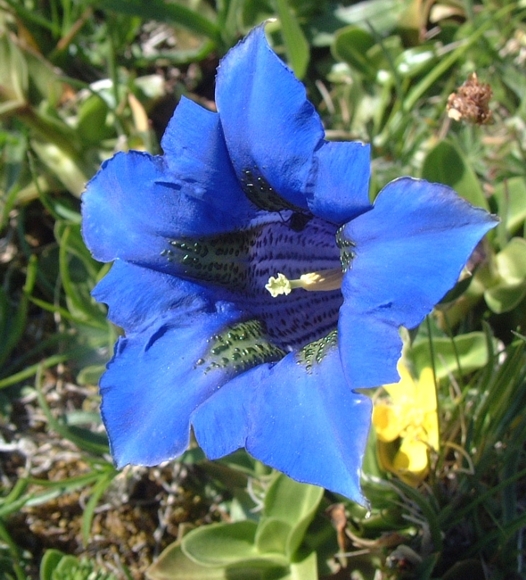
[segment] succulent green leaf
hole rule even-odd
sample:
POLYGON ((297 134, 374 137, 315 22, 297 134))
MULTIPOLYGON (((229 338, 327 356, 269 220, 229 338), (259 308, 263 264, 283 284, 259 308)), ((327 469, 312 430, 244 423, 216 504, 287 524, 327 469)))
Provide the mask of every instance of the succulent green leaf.
POLYGON ((290 580, 318 580, 317 559, 316 552, 312 552, 306 557, 300 561, 292 564, 290 568, 290 580))
POLYGON ((215 41, 220 41, 220 31, 216 24, 196 11, 189 8, 179 3, 169 3, 162 0, 149 0, 149 2, 144 2, 141 0, 105 0, 102 4, 105 9, 109 9, 121 13, 141 17, 147 19, 153 19, 163 22, 182 26, 195 33, 204 35, 215 41))
POLYGON ((402 52, 395 60, 395 67, 398 74, 402 77, 406 77, 411 78, 417 75, 427 72, 436 62, 438 58, 434 47, 420 46, 408 49, 402 52))
POLYGON ((499 285, 490 289, 485 292, 485 300, 490 309, 497 314, 508 312, 512 310, 521 303, 526 296, 526 285, 511 287, 503 285, 499 285))
MULTIPOLYGON (((273 482, 268 491, 265 500, 265 516, 273 521, 279 520, 283 523, 280 527, 275 523, 269 524, 268 530, 278 530, 283 539, 286 527, 290 528, 283 548, 283 552, 289 560, 300 546, 308 526, 312 520, 323 495, 323 489, 319 487, 296 482, 280 473, 273 482)), ((269 541, 266 537, 268 531, 258 532, 258 540, 263 544, 269 545, 269 541)), ((262 520, 261 526, 265 520, 262 520)))
POLYGON ((45 554, 41 562, 40 571, 40 580, 116 580, 115 575, 96 568, 94 563, 85 559, 79 559, 72 555, 67 555, 55 549, 50 549, 45 554))
MULTIPOLYGON (((459 376, 466 375, 484 366, 488 361, 488 351, 486 334, 482 332, 472 332, 452 338, 433 337, 432 341, 435 358, 434 365, 437 379, 440 380, 452 375, 459 376)), ((432 367, 428 338, 416 341, 411 350, 411 357, 419 373, 424 367, 432 367)))
POLYGON ((482 207, 487 209, 487 202, 482 190, 480 183, 475 173, 462 152, 454 143, 447 141, 441 141, 429 152, 424 160, 422 171, 422 178, 426 179, 432 182, 439 182, 450 186, 469 202, 476 206, 482 207))
POLYGON ((299 79, 303 78, 306 72, 310 56, 309 49, 309 45, 300 27, 296 18, 293 14, 287 0, 274 0, 275 8, 282 26, 282 33, 286 52, 289 64, 299 79))
POLYGON ((495 258, 495 264, 499 279, 499 282, 486 290, 484 295, 486 302, 492 311, 496 313, 508 312, 514 309, 526 296, 526 240, 515 237, 508 244, 495 258))
POLYGON ((375 41, 372 35, 367 31, 355 25, 350 25, 336 32, 332 49, 334 55, 336 59, 346 62, 354 69, 368 77, 374 77, 376 74, 376 69, 372 65, 367 56, 367 52, 375 45, 375 41))
POLYGON ((201 565, 186 556, 179 543, 173 543, 165 549, 157 560, 146 570, 146 579, 151 580, 285 580, 289 578, 288 569, 278 568, 263 568, 256 566, 248 566, 210 567, 201 565))
POLYGON ((498 212, 508 232, 512 233, 516 232, 526 219, 526 180, 522 177, 513 177, 498 184, 495 188, 493 197, 496 202, 498 208, 498 212))
POLYGON ((255 540, 258 551, 262 553, 282 553, 285 557, 290 556, 287 552, 288 541, 292 531, 291 525, 275 517, 262 518, 258 526, 255 540))
POLYGON ((79 165, 78 161, 68 153, 53 143, 44 143, 39 141, 33 140, 32 147, 40 159, 56 176, 73 195, 80 196, 86 185, 88 178, 79 165))
POLYGON ((97 268, 91 256, 82 242, 80 235, 80 225, 67 225, 62 222, 57 222, 55 228, 55 235, 60 244, 59 257, 59 263, 61 278, 65 293, 69 312, 77 318, 85 321, 92 326, 107 327, 104 323, 104 313, 93 301, 90 293, 97 272, 97 268))
POLYGON ((336 9, 334 13, 336 17, 344 23, 360 25, 365 29, 374 29, 376 33, 384 35, 396 28, 407 7, 407 1, 402 2, 398 0, 370 0, 366 2, 358 2, 348 6, 341 6, 336 9))
POLYGON ((58 107, 64 92, 64 85, 51 65, 40 55, 25 49, 23 54, 27 64, 29 81, 27 98, 31 104, 36 107, 40 105, 42 100, 45 100, 50 107, 58 107))
POLYGON ((59 563, 64 556, 64 554, 58 550, 54 549, 48 549, 45 553, 41 561, 40 568, 40 580, 52 580, 54 571, 57 567, 59 563))
POLYGON ((105 124, 109 108, 104 99, 97 95, 90 95, 82 104, 79 109, 77 129, 83 141, 94 145, 112 136, 113 130, 105 124))
POLYGON ((249 520, 225 524, 215 524, 193 530, 183 538, 181 545, 184 554, 196 563, 202 566, 215 567, 226 567, 240 565, 247 567, 263 568, 268 567, 282 567, 288 565, 286 559, 278 554, 261 554, 257 548, 255 541, 257 524, 249 520))
POLYGON ((496 259, 497 267, 499 274, 508 285, 517 285, 526 282, 526 241, 524 238, 514 237, 502 251, 497 254, 496 259))
MULTIPOLYGON (((12 104, 14 107, 23 105, 26 100, 29 80, 27 63, 22 52, 19 48, 10 38, 7 34, 0 34, 0 102, 3 107, 7 108, 7 104, 12 104)), ((1 115, 2 109, 0 109, 1 115)))

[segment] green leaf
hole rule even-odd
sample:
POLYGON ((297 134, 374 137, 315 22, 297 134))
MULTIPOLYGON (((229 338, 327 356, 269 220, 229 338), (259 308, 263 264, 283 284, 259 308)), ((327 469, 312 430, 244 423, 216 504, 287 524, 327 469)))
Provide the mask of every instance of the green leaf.
POLYGON ((83 141, 95 145, 112 136, 113 130, 105 124, 109 108, 104 99, 97 95, 90 95, 82 104, 79 110, 77 129, 83 141))
POLYGON ((22 52, 19 48, 10 38, 7 34, 0 34, 0 102, 5 106, 9 103, 11 108, 15 108, 24 104, 26 100, 29 80, 27 63, 22 52))
POLYGON ((455 562, 451 568, 442 576, 442 580, 463 580, 467 578, 483 578, 485 573, 484 569, 479 559, 467 559, 461 561, 455 562))
POLYGON ((111 573, 97 569, 95 563, 82 558, 80 559, 72 555, 63 554, 57 550, 50 550, 51 554, 45 566, 44 571, 49 576, 42 576, 42 567, 41 570, 41 580, 116 580, 116 577, 111 573))
MULTIPOLYGON (((265 517, 281 521, 280 533, 284 534, 287 525, 290 529, 285 544, 281 550, 286 556, 289 561, 300 546, 308 526, 312 520, 323 495, 323 488, 311 485, 299 483, 280 473, 275 479, 269 489, 265 498, 265 507, 264 511, 265 517)), ((258 532, 258 545, 269 545, 269 540, 265 537, 268 532, 262 532, 258 532)), ((277 530, 277 523, 272 523, 269 528, 277 530)), ((264 518, 260 525, 263 525, 264 518)))
POLYGON ((521 284, 526 281, 526 240, 523 238, 514 237, 502 251, 497 254, 496 259, 496 265, 499 274, 505 282, 511 286, 521 284))
POLYGON ((80 385, 94 385, 98 384, 100 379, 102 375, 106 369, 106 365, 89 365, 80 370, 77 376, 77 383, 80 385))
POLYGON ((50 427, 62 436, 75 444, 81 449, 97 455, 102 455, 109 452, 107 437, 105 435, 75 426, 69 426, 55 417, 52 413, 42 392, 41 380, 42 382, 41 373, 42 369, 39 369, 35 383, 37 398, 40 406, 49 423, 50 427))
MULTIPOLYGON (((482 332, 472 332, 452 338, 445 338, 433 337, 432 344, 435 359, 434 363, 436 375, 439 380, 447 377, 452 374, 457 376, 468 374, 486 365, 488 361, 488 351, 486 335, 482 332)), ((426 338, 416 341, 411 350, 411 356, 417 369, 420 373, 424 367, 432 367, 429 342, 426 338)))
POLYGON ((84 545, 89 545, 91 528, 96 508, 102 496, 114 479, 117 474, 117 470, 111 468, 101 475, 101 477, 97 483, 93 486, 90 498, 84 509, 82 517, 82 537, 84 545))
POLYGON ((19 302, 17 310, 14 313, 9 306, 6 294, 3 289, 0 289, 0 364, 6 361, 10 354, 22 337, 26 327, 28 308, 28 302, 36 281, 37 271, 37 261, 36 256, 32 255, 27 266, 26 281, 19 302))
POLYGON ((401 53, 395 60, 395 67, 399 75, 410 78, 423 73, 430 69, 438 59, 436 51, 434 47, 424 46, 409 48, 401 53))
POLYGON ((404 10, 398 15, 398 29, 406 44, 417 45, 420 41, 421 31, 426 24, 427 14, 424 8, 423 9, 421 0, 404 0, 404 2, 398 3, 404 5, 404 10))
POLYGON ((218 43, 221 41, 220 31, 216 24, 210 20, 202 16, 197 12, 177 3, 173 2, 169 3, 162 0, 149 0, 147 3, 142 0, 104 0, 100 5, 106 10, 112 10, 121 13, 140 17, 149 20, 158 20, 156 21, 182 26, 198 34, 204 35, 218 43))
POLYGON ((179 543, 174 543, 166 548, 157 560, 146 570, 146 577, 150 580, 254 580, 277 579, 281 577, 279 571, 239 566, 223 567, 209 567, 198 564, 186 556, 179 543))
POLYGON ((80 225, 69 225, 63 222, 57 221, 55 225, 55 235, 59 243, 59 262, 61 281, 66 295, 66 299, 69 312, 77 319, 86 321, 86 323, 104 331, 107 327, 104 311, 91 297, 91 292, 98 274, 99 266, 92 258, 82 239, 80 231, 80 225))
POLYGON ((220 27, 222 35, 226 45, 230 46, 234 44, 242 21, 242 16, 243 10, 246 4, 245 0, 229 0, 225 2, 217 2, 218 14, 218 23, 220 27))
POLYGON ((58 564, 56 571, 57 573, 52 576, 53 580, 65 578, 73 578, 75 573, 79 566, 79 562, 75 556, 71 555, 64 555, 58 564))
POLYGON ((500 285, 487 290, 484 295, 487 304, 490 309, 497 314, 508 312, 512 310, 519 305, 526 296, 526 286, 522 285, 514 287, 504 286, 500 286, 500 285))
POLYGON ((164 550, 159 557, 146 571, 146 577, 150 580, 226 580, 225 569, 215 568, 207 568, 198 564, 191 560, 183 553, 179 544, 173 543, 164 550))
POLYGON ((292 564, 290 567, 290 580, 318 580, 317 559, 316 552, 311 552, 307 557, 300 561, 292 564))
POLYGON ((373 78, 376 74, 376 68, 372 66, 367 56, 367 52, 375 46, 375 41, 372 35, 358 26, 350 25, 340 30, 336 33, 332 49, 335 58, 345 62, 355 69, 368 77, 373 78))
MULTIPOLYGON (((27 106, 17 111, 17 118, 31 130, 30 134, 33 147, 36 142, 41 148, 53 148, 52 152, 56 149, 63 153, 64 157, 63 162, 58 154, 44 151, 43 162, 50 165, 51 172, 56 170, 52 163, 66 163, 64 167, 57 168, 56 174, 61 180, 61 170, 67 170, 67 165, 77 165, 77 172, 84 161, 81 152, 83 145, 75 129, 67 124, 64 120, 57 116, 56 110, 46 106, 40 108, 27 106)), ((76 188, 82 190, 78 184, 76 188)))
POLYGON ((265 515, 269 517, 277 517, 293 525, 298 521, 306 517, 312 516, 316 509, 323 495, 323 489, 317 486, 296 482, 282 473, 278 473, 268 490, 265 500, 265 515))
POLYGON ((35 140, 31 140, 31 144, 33 149, 44 164, 48 167, 71 193, 78 196, 82 193, 88 180, 88 178, 80 166, 76 158, 53 143, 46 143, 35 140))
POLYGON ((275 8, 282 26, 282 33, 289 64, 299 79, 303 78, 306 72, 310 56, 309 49, 309 45, 303 33, 286 0, 274 0, 275 8))
POLYGON ((424 160, 422 171, 422 177, 428 181, 442 183, 448 185, 454 189, 469 202, 476 206, 482 207, 487 209, 488 205, 477 176, 460 150, 454 143, 445 140, 440 142, 429 152, 424 160))
POLYGON ((498 208, 498 212, 508 232, 513 233, 523 224, 526 219, 526 180, 522 177, 515 177, 498 184, 495 188, 493 197, 497 204, 498 208))
POLYGON ((64 85, 57 75, 56 70, 43 57, 36 53, 31 52, 26 49, 24 55, 27 63, 29 80, 28 95, 28 101, 36 107, 39 106, 42 100, 46 100, 47 104, 52 107, 58 107, 59 103, 64 91, 64 85))
POLYGON ((484 294, 486 302, 493 312, 498 313, 508 312, 514 309, 523 300, 526 295, 526 240, 517 237, 512 239, 504 249, 495 256, 495 267, 499 280, 497 284, 487 289, 484 294))
POLYGON ((385 35, 396 27, 400 18, 406 10, 407 1, 393 0, 367 0, 343 7, 338 7, 334 13, 336 17, 344 23, 360 25, 365 29, 372 29, 378 34, 385 35))
POLYGON ((40 580, 53 580, 53 573, 64 556, 64 555, 61 551, 54 549, 48 549, 45 553, 41 561, 40 568, 40 580))
POLYGON ((246 567, 282 567, 287 565, 287 560, 278 554, 263 554, 258 551, 255 541, 257 527, 256 523, 249 521, 242 521, 226 524, 215 524, 193 530, 184 537, 181 543, 181 547, 184 553, 197 564, 213 567, 225 567, 242 564, 246 567))
POLYGON ((288 543, 292 530, 291 525, 275 517, 268 517, 262 519, 258 525, 255 541, 258 551, 262 553, 279 553, 287 557, 291 556, 287 552, 288 543))

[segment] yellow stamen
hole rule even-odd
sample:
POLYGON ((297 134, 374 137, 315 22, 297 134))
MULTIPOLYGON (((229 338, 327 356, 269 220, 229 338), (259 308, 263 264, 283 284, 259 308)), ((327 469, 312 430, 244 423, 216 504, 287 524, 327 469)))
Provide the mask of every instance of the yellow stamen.
POLYGON ((268 283, 264 286, 270 293, 273 298, 283 294, 288 295, 293 289, 300 288, 310 291, 329 291, 341 288, 341 284, 343 277, 343 271, 339 268, 324 270, 305 274, 294 280, 289 280, 283 273, 278 273, 276 277, 270 277, 268 283))

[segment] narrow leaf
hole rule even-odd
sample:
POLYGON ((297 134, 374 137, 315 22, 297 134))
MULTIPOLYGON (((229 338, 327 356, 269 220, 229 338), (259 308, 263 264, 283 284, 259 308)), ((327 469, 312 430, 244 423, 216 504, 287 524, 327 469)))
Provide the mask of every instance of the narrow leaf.
POLYGON ((220 30, 213 22, 197 13, 197 12, 177 3, 168 3, 161 0, 149 0, 147 3, 142 0, 106 0, 101 4, 106 9, 113 10, 117 12, 147 19, 153 19, 158 21, 182 26, 198 34, 201 34, 219 43, 220 41, 220 30))
POLYGON ((309 45, 296 19, 292 13, 288 5, 287 0, 274 0, 275 8, 281 23, 284 43, 288 60, 291 67, 298 78, 303 78, 306 72, 310 57, 309 50, 309 45))

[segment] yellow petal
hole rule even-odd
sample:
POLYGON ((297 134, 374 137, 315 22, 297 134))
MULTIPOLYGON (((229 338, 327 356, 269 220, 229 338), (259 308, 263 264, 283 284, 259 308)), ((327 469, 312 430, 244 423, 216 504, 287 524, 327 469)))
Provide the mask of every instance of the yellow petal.
POLYGON ((436 411, 430 411, 425 414, 423 423, 422 427, 425 432, 425 439, 429 446, 435 450, 439 450, 439 428, 438 417, 436 411))
MULTIPOLYGON (((416 470, 417 465, 413 463, 414 471, 410 470, 411 464, 411 458, 414 454, 411 448, 411 443, 402 449, 397 449, 397 444, 377 441, 377 446, 378 458, 380 466, 387 471, 394 474, 405 483, 414 487, 418 486, 426 476, 428 471, 427 460, 426 455, 426 462, 421 470, 416 470)), ((420 455, 421 448, 416 452, 420 455)))
POLYGON ((418 473, 426 470, 428 465, 428 447, 424 442, 415 440, 409 440, 407 439, 402 441, 400 448, 394 459, 394 466, 397 470, 408 471, 415 473, 418 473))
POLYGON ((378 439, 377 444, 377 454, 378 460, 380 465, 383 469, 392 473, 396 473, 393 463, 394 458, 397 452, 397 445, 392 442, 384 442, 378 439))
POLYGON ((402 414, 398 410, 398 409, 386 403, 379 402, 374 405, 372 420, 374 426, 378 437, 381 441, 389 442, 394 440, 398 437, 405 426, 401 418, 402 414))
POLYGON ((416 385, 408 369, 403 363, 399 362, 397 366, 397 369, 401 377, 399 383, 388 384, 383 387, 390 396, 394 403, 406 403, 408 398, 410 400, 414 398, 416 385))
POLYGON ((427 411, 436 410, 437 406, 436 388, 432 368, 427 367, 422 370, 419 379, 416 391, 417 399, 415 402, 421 409, 427 411))
POLYGON ((399 476, 401 480, 408 484, 415 487, 421 483, 428 473, 428 448, 424 443, 412 440, 405 440, 402 443, 398 452, 395 456, 393 462, 394 471, 399 476))

